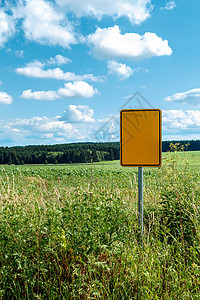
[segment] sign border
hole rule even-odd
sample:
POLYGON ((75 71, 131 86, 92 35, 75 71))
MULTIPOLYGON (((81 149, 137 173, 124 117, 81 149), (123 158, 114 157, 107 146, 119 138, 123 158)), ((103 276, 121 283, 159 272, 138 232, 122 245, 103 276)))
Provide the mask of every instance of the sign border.
POLYGON ((120 165, 123 167, 159 167, 161 166, 162 154, 162 128, 161 119, 162 111, 159 109, 122 109, 120 112, 120 165), (122 114, 123 112, 127 112, 130 111, 143 111, 141 112, 148 111, 158 111, 159 113, 159 163, 157 164, 123 164, 122 161, 122 114))

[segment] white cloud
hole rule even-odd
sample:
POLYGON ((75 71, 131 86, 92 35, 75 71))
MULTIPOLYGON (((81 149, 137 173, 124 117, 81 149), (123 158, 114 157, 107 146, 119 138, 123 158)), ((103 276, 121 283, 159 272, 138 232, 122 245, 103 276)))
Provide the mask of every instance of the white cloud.
POLYGON ((14 23, 14 18, 11 16, 5 13, 6 12, 2 9, 0 9, 0 47, 3 47, 4 45, 8 40, 14 33, 15 32, 14 23))
POLYGON ((65 112, 64 113, 63 117, 59 120, 62 120, 71 123, 75 123, 84 122, 88 123, 96 121, 93 118, 94 110, 91 108, 87 106, 81 105, 75 106, 77 105, 69 105, 65 112))
POLYGON ((21 145, 26 144, 39 144, 61 142, 66 142, 72 139, 76 140, 76 137, 79 137, 79 131, 70 124, 60 120, 59 121, 60 117, 58 116, 50 118, 45 116, 41 117, 35 117, 24 119, 20 119, 0 120, 0 129, 1 127, 0 136, 0 140, 8 140, 8 136, 11 144, 19 145, 19 140, 21 145))
POLYGON ((21 0, 17 8, 13 9, 14 14, 15 18, 23 19, 22 28, 24 32, 27 39, 38 42, 42 44, 53 45, 58 45, 69 48, 71 44, 77 43, 71 26, 66 21, 66 16, 60 11, 59 13, 54 7, 52 2, 41 0, 26 0, 25 6, 21 0))
POLYGON ((77 75, 75 73, 71 72, 65 72, 61 69, 59 68, 47 69, 45 71, 44 67, 49 65, 58 64, 58 65, 65 64, 71 62, 71 60, 66 57, 64 57, 60 55, 56 55, 56 57, 54 58, 50 58, 49 60, 43 61, 34 60, 31 62, 27 63, 25 67, 21 68, 17 68, 16 71, 18 74, 23 75, 29 77, 40 78, 53 79, 60 80, 73 81, 90 80, 95 82, 100 81, 98 82, 102 82, 103 80, 102 76, 98 77, 94 76, 93 74, 89 74, 77 75))
POLYGON ((71 82, 66 83, 64 88, 59 88, 58 91, 58 95, 65 98, 72 97, 86 97, 84 98, 92 97, 96 94, 98 93, 97 89, 94 89, 93 86, 84 81, 79 81, 71 83, 71 82))
POLYGON ((200 131, 200 111, 198 110, 189 110, 185 111, 181 110, 163 110, 163 119, 162 117, 163 123, 163 130, 166 134, 167 132, 172 134, 174 133, 178 134, 185 133, 199 133, 200 131))
POLYGON ((30 62, 26 67, 22 68, 17 68, 16 71, 18 74, 23 75, 29 77, 48 79, 64 80, 69 81, 73 81, 90 80, 95 82, 99 81, 103 81, 102 77, 97 77, 92 74, 88 74, 78 75, 72 72, 63 72, 63 70, 59 68, 49 69, 45 70, 41 67, 43 67, 42 63, 36 61, 31 64, 30 62), (36 63, 37 64, 39 65, 37 67, 36 63))
POLYGON ((23 91, 22 95, 20 97, 25 99, 44 100, 55 100, 61 98, 83 97, 86 98, 92 97, 99 92, 95 88, 94 90, 93 86, 84 81, 77 81, 73 82, 69 82, 64 85, 64 88, 60 88, 56 91, 51 90, 47 91, 32 91, 31 89, 23 91))
POLYGON ((12 104, 13 100, 11 96, 5 92, 0 91, 0 104, 12 104))
MULTIPOLYGON (((50 58, 43 61, 38 61, 40 60, 35 59, 32 61, 26 64, 26 67, 31 69, 32 68, 42 68, 49 65, 61 65, 71 63, 71 60, 68 58, 61 55, 56 55, 54 58, 50 57, 50 58)), ((19 70, 24 69, 26 68, 19 68, 19 70)))
MULTIPOLYGON (((36 59, 34 59, 34 60, 26 64, 26 67, 31 68, 43 68, 46 64, 46 62, 42 62, 36 59)), ((23 71, 23 68, 22 69, 23 71)))
POLYGON ((46 131, 57 132, 58 130, 61 131, 61 129, 64 133, 68 132, 67 133, 73 130, 75 134, 76 130, 74 129, 73 129, 72 125, 63 121, 61 121, 56 118, 55 119, 55 120, 48 119, 46 118, 45 122, 43 122, 41 123, 39 128, 37 129, 40 131, 46 131))
POLYGON ((64 56, 57 54, 54 58, 50 57, 49 59, 42 61, 38 61, 40 60, 34 59, 33 61, 26 64, 27 67, 40 67, 40 68, 50 65, 60 65, 67 64, 72 62, 68 57, 64 57, 64 56))
POLYGON ((168 1, 166 4, 165 9, 168 10, 173 10, 176 6, 176 5, 175 1, 171 0, 173 1, 168 1))
POLYGON ((60 116, 50 117, 45 116, 39 117, 36 116, 31 118, 21 119, 17 118, 8 120, 0 120, 0 138, 1 144, 10 145, 19 145, 20 140, 20 145, 41 144, 50 144, 72 142, 81 141, 94 141, 94 133, 99 126, 99 122, 93 119, 93 109, 87 106, 81 105, 69 105, 67 109, 62 118, 60 116), (69 113, 67 116, 67 110, 69 113))
POLYGON ((45 116, 41 117, 35 117, 28 119, 12 119, 7 121, 3 127, 5 128, 5 127, 10 130, 14 128, 15 128, 15 133, 16 131, 20 132, 24 132, 26 131, 27 133, 34 132, 36 133, 43 132, 49 133, 49 130, 51 133, 60 130, 61 130, 65 132, 69 132, 71 131, 76 132, 76 130, 74 130, 72 125, 58 120, 60 118, 59 116, 51 118, 49 118, 45 116))
POLYGON ((117 61, 111 60, 112 61, 108 61, 108 66, 109 74, 114 74, 118 76, 122 80, 128 79, 133 73, 135 71, 125 64, 119 63, 117 61))
POLYGON ((48 65, 54 64, 59 65, 67 64, 71 62, 72 61, 68 58, 61 55, 56 55, 55 58, 51 58, 48 60, 47 60, 45 64, 48 65))
POLYGON ((30 89, 28 90, 23 91, 22 95, 20 97, 24 98, 25 99, 43 100, 55 100, 59 98, 60 98, 57 93, 56 91, 38 91, 32 92, 32 90, 30 89))
POLYGON ((94 55, 98 58, 107 58, 105 59, 114 58, 122 58, 135 60, 140 59, 156 56, 171 55, 173 50, 168 46, 168 41, 158 37, 155 33, 147 32, 142 36, 136 33, 129 33, 121 34, 119 27, 117 26, 102 29, 98 28, 95 33, 88 36, 88 43, 92 48, 94 55))
POLYGON ((68 0, 55 0, 60 5, 66 7, 66 10, 72 12, 79 17, 87 15, 90 16, 94 16, 100 19, 105 15, 108 15, 114 17, 128 17, 132 23, 139 24, 148 18, 152 9, 151 0, 118 0, 114 1, 98 0, 72 0, 74 1, 68 0))
POLYGON ((165 101, 172 102, 187 102, 193 104, 199 104, 200 102, 200 88, 195 88, 197 89, 188 90, 190 91, 176 93, 170 96, 165 97, 165 101))

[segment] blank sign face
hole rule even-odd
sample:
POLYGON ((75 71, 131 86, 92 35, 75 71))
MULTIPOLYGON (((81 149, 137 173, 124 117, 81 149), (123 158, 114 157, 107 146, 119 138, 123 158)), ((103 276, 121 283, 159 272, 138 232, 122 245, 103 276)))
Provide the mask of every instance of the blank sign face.
POLYGON ((120 112, 120 164, 123 166, 134 166, 138 167, 147 166, 161 166, 161 110, 157 109, 125 109, 120 112))

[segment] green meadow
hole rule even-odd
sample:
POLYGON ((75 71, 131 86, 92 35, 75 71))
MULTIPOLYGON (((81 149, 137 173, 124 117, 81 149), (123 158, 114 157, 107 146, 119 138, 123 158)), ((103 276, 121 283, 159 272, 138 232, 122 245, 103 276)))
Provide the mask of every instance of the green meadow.
POLYGON ((184 152, 164 153, 161 168, 144 168, 144 237, 142 246, 138 221, 137 168, 120 167, 119 161, 93 163, 89 164, 0 166, 0 299, 142 299, 200 299, 200 151, 184 152))

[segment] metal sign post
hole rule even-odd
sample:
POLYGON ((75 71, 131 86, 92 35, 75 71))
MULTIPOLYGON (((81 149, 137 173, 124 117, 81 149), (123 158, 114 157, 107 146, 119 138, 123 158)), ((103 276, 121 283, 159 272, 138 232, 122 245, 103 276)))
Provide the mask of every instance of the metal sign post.
POLYGON ((142 245, 143 243, 143 167, 138 167, 138 219, 141 230, 140 236, 141 234, 142 245))

